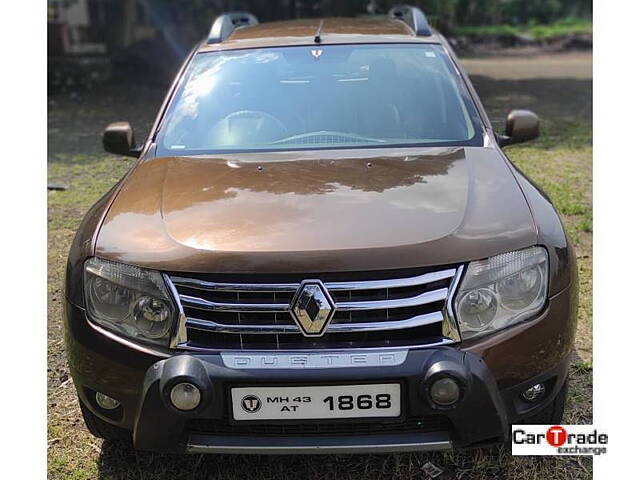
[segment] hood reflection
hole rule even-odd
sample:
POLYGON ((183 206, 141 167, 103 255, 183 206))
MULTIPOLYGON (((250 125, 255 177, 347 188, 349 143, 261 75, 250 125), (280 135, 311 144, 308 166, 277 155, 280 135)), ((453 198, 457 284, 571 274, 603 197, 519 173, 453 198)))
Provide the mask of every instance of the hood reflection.
POLYGON ((156 158, 140 163, 128 176, 105 217, 96 242, 95 254, 101 257, 167 271, 212 272, 318 272, 410 268, 419 265, 440 265, 482 258, 535 244, 537 237, 530 210, 505 161, 488 148, 410 148, 398 149, 340 150, 239 154, 214 157, 156 158))
POLYGON ((431 240, 450 233, 461 221, 466 201, 468 182, 463 149, 442 149, 437 155, 421 156, 304 160, 290 161, 286 159, 267 160, 260 163, 223 158, 177 158, 169 160, 162 195, 162 211, 167 231, 176 241, 192 248, 208 250, 263 251, 358 248, 403 244, 431 240))

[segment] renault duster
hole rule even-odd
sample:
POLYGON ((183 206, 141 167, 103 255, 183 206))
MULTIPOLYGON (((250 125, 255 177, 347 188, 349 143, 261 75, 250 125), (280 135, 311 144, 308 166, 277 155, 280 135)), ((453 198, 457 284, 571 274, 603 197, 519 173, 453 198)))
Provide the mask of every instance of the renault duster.
POLYGON ((560 423, 566 396, 568 364, 576 326, 577 290, 575 258, 560 219, 548 198, 504 156, 503 147, 537 137, 539 119, 530 111, 514 110, 508 115, 504 134, 495 132, 473 87, 446 39, 430 26, 422 10, 403 6, 393 8, 387 18, 315 19, 260 24, 250 13, 234 12, 217 18, 208 37, 186 58, 144 144, 137 146, 129 123, 112 123, 102 135, 106 151, 138 158, 128 173, 88 211, 72 244, 66 274, 65 336, 69 365, 87 427, 97 437, 132 440, 136 449, 199 453, 341 453, 433 450, 477 446, 508 441, 511 423, 560 423))

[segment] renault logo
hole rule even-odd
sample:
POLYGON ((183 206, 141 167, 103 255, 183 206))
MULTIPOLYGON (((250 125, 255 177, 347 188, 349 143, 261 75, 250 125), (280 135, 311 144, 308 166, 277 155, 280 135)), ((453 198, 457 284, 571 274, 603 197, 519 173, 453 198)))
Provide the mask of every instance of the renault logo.
POLYGON ((330 295, 320 280, 307 280, 302 283, 295 295, 292 301, 290 311, 298 327, 305 336, 322 336, 328 326, 335 311, 335 306, 330 295))

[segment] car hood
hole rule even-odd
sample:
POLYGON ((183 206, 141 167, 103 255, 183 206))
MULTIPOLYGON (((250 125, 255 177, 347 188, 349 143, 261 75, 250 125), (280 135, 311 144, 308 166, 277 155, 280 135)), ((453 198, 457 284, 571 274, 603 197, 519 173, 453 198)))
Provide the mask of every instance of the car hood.
POLYGON ((495 149, 481 147, 384 150, 344 150, 153 158, 141 162, 127 178, 105 218, 96 242, 96 255, 106 258, 171 271, 262 272, 312 272, 401 268, 461 262, 535 244, 536 232, 529 209, 508 165, 495 149))

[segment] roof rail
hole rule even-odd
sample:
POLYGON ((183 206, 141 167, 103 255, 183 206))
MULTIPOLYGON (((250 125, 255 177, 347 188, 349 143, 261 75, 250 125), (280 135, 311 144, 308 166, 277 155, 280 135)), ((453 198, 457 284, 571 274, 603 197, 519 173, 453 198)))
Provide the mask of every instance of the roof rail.
POLYGON ((414 31, 416 36, 431 36, 432 32, 427 19, 423 11, 419 8, 407 5, 396 5, 390 9, 388 14, 390 18, 400 20, 404 22, 414 31))
POLYGON ((227 39, 236 29, 247 26, 258 24, 258 19, 252 14, 248 12, 237 11, 225 13, 217 17, 211 28, 207 42, 209 44, 220 43, 227 39))

